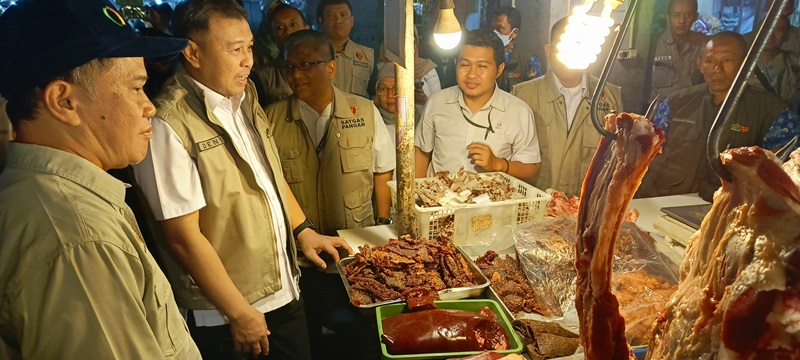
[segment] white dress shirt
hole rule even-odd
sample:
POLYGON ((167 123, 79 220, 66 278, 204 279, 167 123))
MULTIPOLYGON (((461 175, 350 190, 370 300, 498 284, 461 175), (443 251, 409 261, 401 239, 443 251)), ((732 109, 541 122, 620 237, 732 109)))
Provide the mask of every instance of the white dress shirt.
POLYGON ((564 97, 564 101, 566 109, 567 119, 566 117, 567 129, 571 129, 575 115, 586 91, 587 91, 587 78, 585 74, 582 77, 581 83, 577 86, 572 88, 566 88, 560 81, 557 76, 553 77, 556 85, 559 91, 564 97))

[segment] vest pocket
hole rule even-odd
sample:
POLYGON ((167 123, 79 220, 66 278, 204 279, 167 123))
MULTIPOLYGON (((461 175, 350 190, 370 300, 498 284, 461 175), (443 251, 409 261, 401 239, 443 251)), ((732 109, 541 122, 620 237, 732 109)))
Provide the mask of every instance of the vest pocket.
POLYGON ((300 160, 301 153, 300 149, 294 148, 281 148, 279 151, 281 166, 287 183, 299 183, 304 180, 303 169, 302 171, 303 165, 301 159, 300 160))
POLYGON ((342 162, 342 169, 344 173, 366 171, 371 168, 372 152, 370 139, 366 136, 352 136, 345 138, 343 137, 341 141, 339 141, 341 162, 342 162))
POLYGON ((359 228, 374 225, 373 212, 371 200, 371 188, 364 188, 348 193, 344 195, 345 215, 345 224, 348 229, 359 228))
POLYGON ((157 340, 162 352, 166 356, 170 356, 174 355, 176 351, 173 334, 178 334, 180 329, 176 323, 176 319, 180 318, 178 314, 172 314, 172 310, 177 310, 177 307, 170 308, 171 295, 166 280, 158 281, 160 275, 155 275, 154 294, 158 310, 157 316, 162 330, 157 333, 157 340), (171 316, 175 318, 171 320, 171 316))

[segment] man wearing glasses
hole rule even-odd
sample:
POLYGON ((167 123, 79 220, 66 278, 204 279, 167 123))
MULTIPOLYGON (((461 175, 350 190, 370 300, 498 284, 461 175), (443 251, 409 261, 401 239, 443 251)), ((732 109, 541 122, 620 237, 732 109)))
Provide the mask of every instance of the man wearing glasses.
POLYGON ((504 67, 503 43, 493 31, 483 29, 469 32, 465 38, 456 66, 457 85, 433 94, 427 104, 415 139, 416 151, 416 177, 425 177, 441 171, 456 172, 462 166, 469 170, 479 172, 503 172, 530 183, 537 179, 541 163, 538 139, 532 111, 523 101, 500 89, 496 84, 496 79, 502 74, 504 67))
MULTIPOLYGON (((370 100, 343 92, 333 85, 337 64, 331 42, 321 33, 310 30, 301 30, 289 36, 284 46, 284 61, 283 74, 293 92, 292 96, 268 106, 265 111, 273 126, 274 137, 287 181, 305 214, 316 223, 321 234, 335 235, 337 230, 359 228, 374 225, 377 217, 378 223, 389 223, 391 195, 386 183, 391 178, 395 163, 395 150, 386 127, 382 125, 380 113, 370 100), (377 207, 373 211, 373 195, 377 207)), ((346 294, 341 289, 341 282, 337 275, 321 273, 312 268, 303 268, 300 286, 306 296, 310 338, 316 355, 320 345, 327 342, 316 340, 321 337, 323 326, 337 334, 348 333, 329 325, 326 318, 336 306, 350 307, 346 298, 336 299, 335 294, 346 294), (333 291, 322 291, 328 287, 333 291)))

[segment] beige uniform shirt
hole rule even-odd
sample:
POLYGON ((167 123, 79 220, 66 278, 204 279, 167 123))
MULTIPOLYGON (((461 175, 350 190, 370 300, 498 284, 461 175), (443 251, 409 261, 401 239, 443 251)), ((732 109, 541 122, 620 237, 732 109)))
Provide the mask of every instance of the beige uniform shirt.
MULTIPOLYGON (((587 88, 582 97, 570 125, 567 114, 567 108, 564 96, 556 85, 555 76, 551 70, 542 77, 519 84, 513 88, 512 93, 530 106, 536 119, 536 131, 539 137, 539 146, 541 153, 541 169, 535 185, 541 189, 553 188, 565 192, 568 196, 575 195, 580 196, 581 187, 587 171, 599 143, 600 135, 593 126, 590 115, 591 98, 599 79, 587 75, 587 88)), ((621 106, 620 87, 608 84, 601 95, 597 110, 601 120, 611 111, 619 110, 621 106)))
POLYGON ((343 50, 335 54, 337 68, 334 79, 334 85, 339 89, 346 92, 361 96, 366 96, 368 84, 374 67, 374 50, 370 48, 356 43, 349 39, 343 50))
POLYGON ((11 142, 9 146, 7 167, 0 177, 0 326, 0 359, 200 359, 200 355, 179 312, 168 281, 143 243, 133 214, 124 202, 126 185, 83 158, 52 148, 11 142))

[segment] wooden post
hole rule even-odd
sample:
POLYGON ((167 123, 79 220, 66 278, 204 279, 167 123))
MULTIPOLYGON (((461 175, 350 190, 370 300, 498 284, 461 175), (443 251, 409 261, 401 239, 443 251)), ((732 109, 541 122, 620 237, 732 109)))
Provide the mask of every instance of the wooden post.
POLYGON ((398 236, 409 235, 416 239, 418 232, 415 210, 415 172, 414 121, 415 117, 414 100, 414 63, 415 55, 414 51, 413 12, 413 0, 405 0, 405 39, 404 43, 405 65, 395 64, 396 84, 398 89, 397 100, 397 109, 398 115, 396 125, 397 153, 397 206, 395 210, 396 218, 396 229, 398 236))

